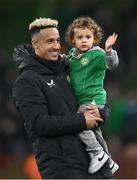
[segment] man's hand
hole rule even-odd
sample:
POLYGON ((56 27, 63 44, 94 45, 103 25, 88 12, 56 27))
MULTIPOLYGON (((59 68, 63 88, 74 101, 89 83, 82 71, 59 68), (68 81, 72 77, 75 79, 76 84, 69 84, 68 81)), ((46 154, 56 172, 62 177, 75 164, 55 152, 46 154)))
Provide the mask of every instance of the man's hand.
POLYGON ((88 104, 87 106, 80 106, 78 110, 79 112, 83 113, 88 110, 90 110, 91 114, 96 117, 99 117, 100 119, 100 114, 98 109, 96 105, 92 104, 88 104))
POLYGON ((111 50, 112 46, 114 45, 117 39, 118 35, 118 34, 113 33, 113 34, 109 36, 105 43, 105 51, 107 51, 111 50))
POLYGON ((93 129, 93 128, 98 126, 98 122, 99 124, 103 122, 103 119, 99 118, 100 117, 96 117, 93 115, 93 111, 95 110, 90 110, 86 111, 83 113, 84 115, 85 116, 87 129, 93 129))
POLYGON ((91 114, 96 117, 100 118, 101 117, 98 109, 96 105, 90 104, 86 107, 86 110, 90 110, 91 114))

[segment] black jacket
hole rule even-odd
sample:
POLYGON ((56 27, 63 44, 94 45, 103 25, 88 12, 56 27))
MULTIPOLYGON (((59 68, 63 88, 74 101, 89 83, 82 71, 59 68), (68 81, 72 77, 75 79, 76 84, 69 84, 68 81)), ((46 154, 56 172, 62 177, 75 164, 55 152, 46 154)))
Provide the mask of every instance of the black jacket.
POLYGON ((87 153, 85 150, 85 146, 80 140, 77 135, 80 132, 86 129, 85 117, 81 113, 77 115, 77 105, 73 93, 69 84, 66 78, 66 76, 68 69, 67 60, 62 60, 54 62, 50 61, 45 61, 37 57, 32 50, 31 46, 23 44, 14 49, 14 59, 19 69, 19 75, 13 86, 13 97, 15 105, 24 120, 24 124, 30 138, 32 140, 34 153, 35 153, 38 166, 39 170, 41 174, 42 178, 65 179, 66 178, 95 178, 99 177, 104 178, 111 178, 111 173, 103 170, 104 167, 101 169, 99 174, 90 175, 87 171, 89 163, 89 158, 87 153))

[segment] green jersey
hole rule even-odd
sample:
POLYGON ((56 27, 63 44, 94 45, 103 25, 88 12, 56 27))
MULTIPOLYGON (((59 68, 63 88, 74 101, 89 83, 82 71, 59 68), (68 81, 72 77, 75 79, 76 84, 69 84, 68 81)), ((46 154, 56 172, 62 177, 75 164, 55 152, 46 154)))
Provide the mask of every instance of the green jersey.
POLYGON ((97 105, 104 105, 106 102, 106 92, 103 87, 105 74, 107 66, 106 63, 106 56, 104 51, 100 48, 93 48, 86 52, 77 56, 75 54, 76 49, 74 48, 72 49, 71 49, 68 56, 69 61, 69 65, 70 73, 69 71, 70 81, 75 95, 78 103, 80 104, 78 105, 89 103, 93 101, 94 100, 97 105))

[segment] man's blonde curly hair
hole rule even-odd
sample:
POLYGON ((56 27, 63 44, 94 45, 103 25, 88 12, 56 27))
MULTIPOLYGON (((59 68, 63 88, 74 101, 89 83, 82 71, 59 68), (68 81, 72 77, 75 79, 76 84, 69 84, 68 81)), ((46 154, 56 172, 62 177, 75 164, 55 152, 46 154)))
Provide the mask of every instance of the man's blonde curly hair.
POLYGON ((66 33, 66 37, 65 37, 67 42, 71 45, 73 45, 72 41, 74 37, 74 29, 77 28, 87 28, 93 32, 94 34, 94 45, 95 45, 99 44, 103 36, 103 31, 101 27, 96 23, 96 21, 91 18, 87 16, 83 16, 79 17, 74 20, 73 20, 72 24, 70 24, 68 28, 66 33))

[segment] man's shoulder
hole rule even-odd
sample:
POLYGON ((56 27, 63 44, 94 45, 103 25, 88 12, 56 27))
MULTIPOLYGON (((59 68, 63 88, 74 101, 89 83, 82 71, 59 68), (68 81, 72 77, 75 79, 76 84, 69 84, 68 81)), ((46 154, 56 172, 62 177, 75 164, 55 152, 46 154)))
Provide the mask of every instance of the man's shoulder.
POLYGON ((38 78, 38 74, 34 71, 30 70, 25 70, 27 71, 24 71, 18 75, 18 76, 14 83, 14 86, 21 83, 25 81, 31 83, 35 82, 34 83, 36 82, 38 78))

